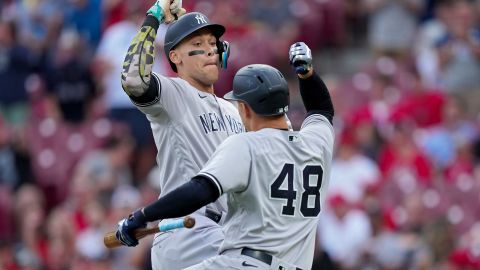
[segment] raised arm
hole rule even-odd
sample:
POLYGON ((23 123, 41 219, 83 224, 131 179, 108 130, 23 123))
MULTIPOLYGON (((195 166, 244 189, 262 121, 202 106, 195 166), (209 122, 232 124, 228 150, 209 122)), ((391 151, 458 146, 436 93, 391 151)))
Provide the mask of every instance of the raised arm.
POLYGON ((152 81, 152 68, 154 63, 155 53, 155 41, 159 25, 165 22, 166 18, 171 16, 171 14, 175 14, 182 15, 178 12, 185 12, 181 7, 181 0, 176 0, 172 2, 169 0, 157 0, 153 6, 148 10, 146 18, 137 34, 131 44, 125 57, 121 78, 122 87, 129 97, 135 102, 141 104, 148 103, 157 99, 159 94, 157 82, 154 78, 152 81))
POLYGON ((297 42, 290 47, 289 55, 290 63, 294 68, 299 78, 300 91, 303 102, 307 112, 307 116, 313 114, 323 114, 332 124, 334 113, 333 104, 328 90, 324 82, 315 72, 312 65, 312 56, 311 51, 305 43, 301 42, 297 42))

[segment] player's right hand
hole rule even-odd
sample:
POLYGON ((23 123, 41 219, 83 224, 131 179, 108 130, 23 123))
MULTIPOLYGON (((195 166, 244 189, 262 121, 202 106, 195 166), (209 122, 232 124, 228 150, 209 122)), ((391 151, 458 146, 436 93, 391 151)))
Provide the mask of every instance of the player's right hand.
POLYGON ((312 68, 312 54, 310 48, 303 42, 297 42, 292 44, 289 51, 289 57, 290 63, 295 70, 296 74, 304 75, 308 73, 312 68))
POLYGON ((178 18, 187 12, 182 7, 182 0, 157 0, 151 8, 146 13, 152 15, 158 19, 160 23, 169 23, 171 22, 176 18, 172 16, 174 15, 178 18))
POLYGON ((145 220, 145 217, 142 210, 138 210, 129 215, 129 217, 118 222, 117 232, 115 233, 116 237, 123 245, 132 247, 138 245, 138 241, 133 234, 135 230, 141 228, 145 228, 147 224, 145 220))
POLYGON ((185 14, 186 12, 187 11, 183 8, 182 7, 182 0, 171 0, 170 8, 170 12, 171 14, 176 16, 177 18, 185 14))

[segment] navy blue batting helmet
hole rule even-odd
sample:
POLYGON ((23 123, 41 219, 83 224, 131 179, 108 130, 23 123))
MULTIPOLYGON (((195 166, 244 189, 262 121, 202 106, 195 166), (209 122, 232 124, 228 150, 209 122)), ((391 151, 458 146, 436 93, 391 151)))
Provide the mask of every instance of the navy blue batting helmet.
POLYGON ((182 16, 176 21, 172 22, 169 26, 166 32, 164 42, 164 50, 168 60, 173 70, 177 73, 177 69, 174 63, 170 61, 169 56, 170 51, 174 49, 181 41, 191 34, 198 30, 205 28, 210 29, 215 37, 217 38, 217 46, 220 55, 223 51, 223 44, 218 40, 225 32, 225 27, 219 24, 215 24, 210 22, 207 16, 201 13, 197 12, 192 12, 186 14, 182 16))
POLYGON ((272 66, 260 64, 253 64, 241 68, 235 75, 233 83, 233 90, 226 94, 225 94, 224 98, 228 100, 233 100, 242 101, 248 104, 257 115, 267 116, 282 115, 288 111, 289 101, 289 91, 287 82, 282 73, 272 66))

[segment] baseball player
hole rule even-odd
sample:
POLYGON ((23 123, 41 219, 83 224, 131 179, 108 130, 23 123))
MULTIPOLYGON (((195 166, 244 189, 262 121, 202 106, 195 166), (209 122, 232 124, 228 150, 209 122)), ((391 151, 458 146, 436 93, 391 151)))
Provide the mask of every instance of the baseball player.
POLYGON ((325 84, 313 71, 311 51, 304 43, 294 43, 290 49, 290 61, 298 74, 301 94, 307 113, 300 131, 290 131, 283 115, 288 111, 289 95, 287 82, 279 71, 269 65, 249 65, 239 70, 235 76, 232 91, 226 94, 224 98, 238 101, 238 108, 244 124, 249 132, 229 137, 219 147, 200 172, 188 182, 150 205, 136 211, 120 222, 117 232, 120 241, 127 245, 135 244, 135 240, 132 236, 132 230, 145 226, 146 222, 158 219, 183 216, 215 200, 223 194, 228 194, 228 212, 224 225, 225 239, 217 255, 187 269, 191 270, 210 269, 311 269, 317 222, 325 197, 329 179, 334 139, 332 120, 334 112, 330 96, 325 84))
MULTIPOLYGON (((181 1, 159 0, 148 11, 145 21, 130 46, 124 61, 121 79, 123 88, 133 102, 146 116, 150 122, 158 152, 157 160, 160 170, 161 197, 178 187, 197 174, 220 143, 229 136, 244 131, 241 119, 235 106, 229 102, 215 96, 213 85, 219 77, 219 66, 226 66, 228 55, 228 44, 219 40, 225 31, 224 26, 211 23, 205 15, 196 12, 185 14, 169 25, 165 36, 164 51, 173 70, 178 73, 178 77, 172 78, 151 72, 154 61, 154 43, 159 25, 164 22, 167 14, 182 15, 181 1)), ((222 198, 214 203, 197 210, 194 214, 197 226, 192 230, 182 230, 156 235, 151 251, 153 270, 165 269, 169 270, 182 269, 202 261, 216 254, 224 236, 218 223, 226 209, 226 199, 222 198)))

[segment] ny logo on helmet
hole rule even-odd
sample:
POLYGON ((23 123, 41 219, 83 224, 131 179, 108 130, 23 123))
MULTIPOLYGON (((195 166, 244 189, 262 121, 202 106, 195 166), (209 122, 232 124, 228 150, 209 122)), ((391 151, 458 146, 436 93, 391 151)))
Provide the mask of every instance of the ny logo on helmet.
POLYGON ((194 17, 197 19, 197 23, 200 24, 207 24, 206 18, 202 15, 200 14, 198 14, 194 17))
POLYGON ((277 110, 277 113, 286 113, 288 110, 288 105, 282 108, 278 108, 277 110))

